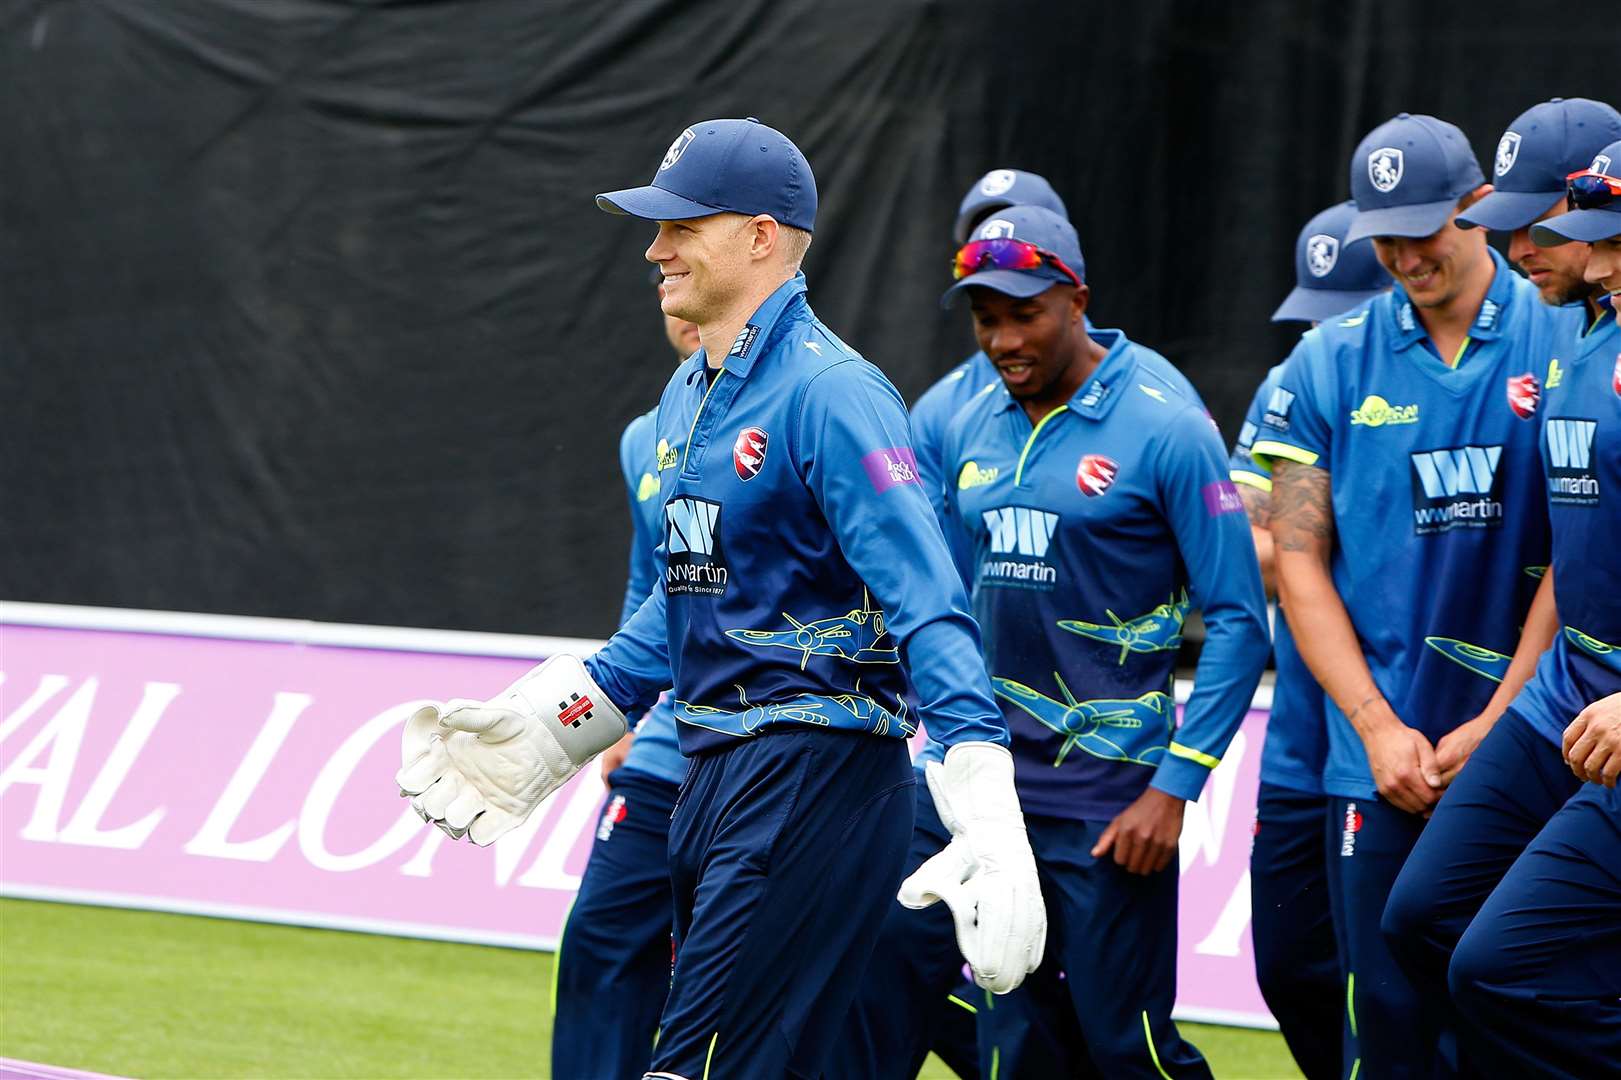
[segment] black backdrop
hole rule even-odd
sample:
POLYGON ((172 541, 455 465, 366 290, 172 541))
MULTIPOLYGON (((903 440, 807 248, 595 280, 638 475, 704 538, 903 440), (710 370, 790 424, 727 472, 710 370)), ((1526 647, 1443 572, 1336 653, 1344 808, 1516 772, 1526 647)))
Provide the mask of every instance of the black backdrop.
POLYGON ((1501 129, 1523 108, 1554 94, 1621 98, 1621 40, 1610 17, 1573 25, 1558 6, 1487 2, 1470 6, 1328 2, 973 3, 966 0, 458 0, 351 4, 307 0, 0 0, 0 596, 12 599, 566 634, 607 634, 617 613, 629 527, 614 453, 623 423, 653 404, 670 368, 641 254, 651 229, 592 209, 592 192, 645 181, 674 134, 697 118, 757 114, 805 149, 821 185, 820 227, 807 264, 813 304, 828 323, 888 372, 909 400, 971 347, 965 313, 939 313, 955 200, 978 173, 1004 165, 1042 171, 1067 199, 1084 242, 1097 319, 1163 351, 1188 372, 1230 434, 1258 377, 1291 343, 1265 320, 1291 283, 1291 242, 1305 217, 1347 193, 1346 157, 1362 132, 1402 108, 1459 122, 1487 163, 1501 129))

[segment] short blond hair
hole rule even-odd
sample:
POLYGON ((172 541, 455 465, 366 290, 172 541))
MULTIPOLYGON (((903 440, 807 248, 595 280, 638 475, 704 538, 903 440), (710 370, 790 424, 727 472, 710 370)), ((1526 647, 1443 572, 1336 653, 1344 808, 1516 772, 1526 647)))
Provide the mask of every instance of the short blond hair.
POLYGON ((792 270, 798 270, 812 241, 812 234, 805 230, 779 223, 779 232, 778 243, 783 253, 785 265, 792 270))

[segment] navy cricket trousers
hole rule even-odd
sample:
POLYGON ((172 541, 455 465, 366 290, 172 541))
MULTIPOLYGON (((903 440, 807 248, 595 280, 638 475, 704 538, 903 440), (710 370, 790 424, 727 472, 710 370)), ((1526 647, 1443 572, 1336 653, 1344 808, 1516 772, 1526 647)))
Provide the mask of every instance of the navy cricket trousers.
POLYGON ((1475 1060, 1492 1063, 1488 1075, 1573 1080, 1621 1077, 1621 792, 1586 783, 1555 815, 1519 857, 1463 934, 1450 964, 1449 983, 1461 1020, 1461 1038, 1475 1060))
MULTIPOLYGON (((1446 989, 1448 965, 1467 927, 1522 852, 1581 785, 1562 760, 1560 749, 1511 709, 1493 727, 1446 792, 1400 873, 1383 914, 1382 930, 1393 953, 1418 990, 1427 1008, 1439 1013, 1446 1027, 1456 1027, 1446 989)), ((1462 1076, 1492 1076, 1497 1062, 1473 1059, 1466 1044, 1457 1053, 1456 1072, 1462 1076)))
POLYGON ((709 1080, 818 1079, 829 1047, 840 1031, 899 882, 913 828, 913 772, 903 740, 821 729, 766 733, 693 759, 672 820, 669 852, 675 907, 676 960, 652 1074, 709 1080))
POLYGON ((1126 873, 1108 856, 1097 860, 1089 853, 1108 824, 1026 814, 1026 826, 1035 857, 1048 916, 1048 937, 1043 964, 1019 989, 1004 997, 987 996, 979 1013, 982 1074, 1002 1080, 1042 1080, 1054 1076, 1155 1080, 1210 1079, 1212 1073, 1199 1051, 1182 1037, 1171 1017, 1176 991, 1178 866, 1175 858, 1163 871, 1145 876, 1126 873), (1070 1057, 1060 1070, 1003 1055, 1002 1050, 1046 1050, 1051 1044, 1047 1035, 1035 1039, 1008 1037, 1007 1026, 1043 1014, 1049 1032, 1075 1031, 1061 1042, 1070 1057))
POLYGON ((1259 990, 1280 1027, 1292 1055, 1307 1080, 1339 1080, 1342 1076, 1342 1032, 1345 996, 1331 911, 1327 866, 1329 837, 1325 829, 1327 797, 1262 782, 1259 789, 1254 839, 1250 858, 1253 945, 1259 990))
MULTIPOLYGON (((962 990, 964 961, 957 947, 953 919, 943 902, 918 912, 891 901, 876 945, 839 1038, 835 1040, 824 1066, 826 1080, 914 1080, 932 1047, 963 1080, 978 1080, 980 1075, 975 1020, 977 989, 962 990)), ((919 775, 915 790, 915 826, 902 877, 909 874, 948 844, 951 837, 939 817, 927 785, 919 775)))
POLYGON ((669 985, 673 907, 667 852, 670 820, 678 786, 642 772, 613 772, 610 791, 575 902, 565 925, 555 967, 552 1076, 574 1080, 621 1080, 638 1077, 647 1069, 669 985))

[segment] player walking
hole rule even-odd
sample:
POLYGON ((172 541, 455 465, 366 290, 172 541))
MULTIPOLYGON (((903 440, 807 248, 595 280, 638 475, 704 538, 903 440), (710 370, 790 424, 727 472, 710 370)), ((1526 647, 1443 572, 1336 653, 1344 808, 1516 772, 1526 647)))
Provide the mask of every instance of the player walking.
MULTIPOLYGON (((1569 179, 1570 212, 1531 227, 1538 244, 1591 243, 1585 278, 1601 288, 1602 341, 1569 363, 1561 382, 1546 392, 1542 450, 1553 535, 1552 566, 1561 631, 1513 708, 1544 732, 1547 720, 1576 716, 1562 736, 1562 755, 1581 784, 1512 864, 1465 931, 1451 960, 1450 987, 1464 1023, 1464 1046, 1494 1074, 1570 1078, 1613 1076, 1621 1066, 1621 794, 1621 564, 1613 554, 1621 520, 1621 325, 1621 140, 1601 149, 1591 166, 1569 179)), ((1540 763, 1523 771, 1541 775, 1540 763)))
POLYGON ((1365 136, 1351 159, 1351 186, 1358 212, 1345 239, 1370 236, 1397 289, 1307 333, 1290 357, 1252 453, 1273 468, 1272 519, 1279 589, 1300 652, 1327 696, 1329 747, 1324 777, 1337 849, 1328 869, 1347 982, 1347 1074, 1396 1078, 1430 1075, 1445 1016, 1411 987, 1379 933, 1379 918, 1394 881, 1437 799, 1534 665, 1537 648, 1532 634, 1513 656, 1549 544, 1535 464, 1535 371, 1544 370, 1568 318, 1548 306, 1487 247, 1482 233, 1455 228, 1453 217, 1489 191, 1462 131, 1432 117, 1401 114, 1365 136))
POLYGON ((1044 914, 1014 787, 1005 731, 983 674, 976 626, 916 473, 904 410, 892 386, 820 323, 809 309, 798 265, 815 222, 816 186, 805 157, 783 135, 751 119, 705 121, 685 130, 668 149, 651 185, 598 196, 603 208, 659 222, 646 256, 663 270, 665 311, 697 323, 703 348, 677 370, 658 407, 657 434, 677 455, 663 499, 665 576, 644 605, 585 666, 565 656, 548 661, 495 703, 448 711, 440 721, 442 737, 400 777, 422 810, 483 842, 520 820, 545 794, 623 732, 619 711, 643 707, 673 682, 682 751, 691 759, 671 824, 670 853, 678 953, 650 1077, 815 1076, 846 1009, 899 876, 912 824, 912 775, 903 739, 916 728, 902 701, 908 674, 928 723, 949 750, 928 778, 954 841, 924 868, 956 912, 960 943, 982 985, 1006 991, 1041 960, 1044 914))
MULTIPOLYGON (((604 752, 601 759, 610 793, 576 897, 561 937, 554 972, 554 1030, 568 1035, 552 1039, 552 1075, 559 1077, 629 1077, 647 1070, 670 978, 672 898, 667 850, 670 818, 687 765, 679 749, 672 701, 664 694, 620 744, 604 752)), ((664 566, 654 560, 664 530, 660 480, 675 463, 657 450, 655 408, 631 421, 621 437, 620 463, 630 502, 634 536, 620 625, 629 620, 657 585, 664 566)), ((682 362, 700 347, 696 325, 664 314, 665 337, 682 362)))
MULTIPOLYGON (((1273 622, 1273 652, 1276 674, 1261 761, 1254 839, 1250 858, 1253 947, 1259 988, 1307 1080, 1338 1080, 1341 1075, 1341 1030, 1344 1020, 1344 993, 1329 898, 1324 820, 1326 805, 1322 776, 1328 743, 1322 693, 1296 648, 1282 609, 1273 622)), ((1273 322, 1302 321, 1315 325, 1367 301, 1391 285, 1369 242, 1344 243, 1356 207, 1347 201, 1316 214, 1300 231, 1295 249, 1296 285, 1272 316, 1273 322)), ((1230 475, 1242 497, 1268 593, 1275 593, 1273 546, 1269 525, 1271 481, 1268 467, 1255 461, 1250 451, 1284 369, 1281 363, 1271 368, 1251 403, 1230 459, 1230 475)))
MULTIPOLYGON (((1526 630, 1554 643, 1537 673, 1483 740, 1425 828, 1392 891, 1383 918, 1383 931, 1406 974, 1428 999, 1444 998, 1449 960, 1465 928, 1516 858, 1580 785, 1562 759, 1560 741, 1565 727, 1583 706, 1601 696, 1601 687, 1565 683, 1567 655, 1575 647, 1571 639, 1554 639, 1553 592, 1561 600, 1560 613, 1597 587, 1581 564, 1591 561, 1566 545, 1560 531, 1588 518, 1584 494, 1556 491, 1550 483, 1547 506, 1553 522, 1554 566, 1542 583, 1546 613, 1526 630), (1584 583, 1561 581, 1560 566, 1584 583)), ((1576 368, 1609 367, 1617 351, 1615 324, 1598 283, 1583 280, 1590 250, 1586 243, 1563 242, 1525 254, 1530 232, 1565 208, 1566 175, 1585 169, 1605 147, 1593 137, 1621 138, 1621 114, 1594 102, 1577 100, 1539 105, 1518 118, 1498 143, 1498 181, 1513 180, 1519 191, 1495 191, 1459 217, 1513 234, 1510 247, 1548 304, 1580 303, 1585 310, 1570 311, 1570 332, 1522 389, 1544 395, 1536 419, 1548 426, 1544 438, 1579 434, 1574 450, 1588 460, 1594 413, 1571 404, 1566 408, 1586 419, 1547 420, 1558 403, 1570 403, 1576 368)), ((1486 1071, 1495 1063, 1480 1059, 1473 1068, 1486 1071)))
MULTIPOLYGON (((1185 800, 1196 798, 1248 707, 1266 657, 1264 600, 1253 552, 1220 442, 1202 407, 1151 367, 1166 363, 1115 330, 1086 331, 1084 267, 1074 229, 1042 207, 1011 207, 984 220, 956 258, 957 283, 946 294, 969 293, 979 343, 998 371, 1001 385, 971 400, 947 430, 942 449, 949 515, 972 539, 975 610, 985 635, 987 665, 1013 737, 1018 783, 1055 934, 1046 965, 1031 979, 1030 992, 1065 998, 1082 1034, 1068 1069, 1111 1077, 1209 1076, 1208 1066, 1169 1019, 1175 993, 1177 847, 1185 800), (1183 621, 1191 607, 1203 608, 1208 634, 1185 723, 1176 726, 1171 677, 1183 621)), ((981 1048, 998 1045, 999 1008, 981 1009, 981 1048)), ((1021 1075, 1021 1061, 999 1060, 1003 1075, 1021 1075)))

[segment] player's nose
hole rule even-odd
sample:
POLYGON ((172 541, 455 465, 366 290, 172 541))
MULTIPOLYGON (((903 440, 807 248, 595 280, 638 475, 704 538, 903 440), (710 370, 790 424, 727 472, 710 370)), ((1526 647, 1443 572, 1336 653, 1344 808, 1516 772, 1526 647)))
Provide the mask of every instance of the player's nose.
POLYGON ((1511 262, 1522 266, 1527 257, 1535 253, 1535 246, 1530 237, 1530 228, 1526 227, 1515 231, 1511 234, 1508 249, 1508 256, 1511 262))

